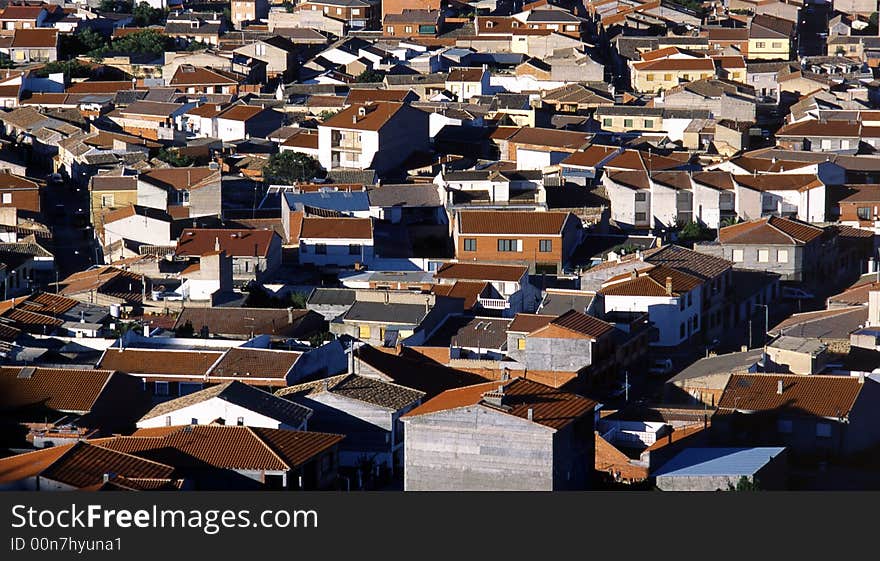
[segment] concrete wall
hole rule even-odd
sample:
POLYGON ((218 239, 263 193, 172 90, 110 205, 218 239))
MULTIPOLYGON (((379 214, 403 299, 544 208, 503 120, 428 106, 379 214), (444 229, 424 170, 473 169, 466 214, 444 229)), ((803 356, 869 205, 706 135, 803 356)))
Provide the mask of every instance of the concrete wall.
POLYGON ((553 431, 540 425, 480 406, 472 406, 403 419, 405 426, 405 456, 404 489, 408 491, 445 490, 473 491, 514 490, 550 491, 554 488, 553 457, 553 431))
POLYGON ((524 362, 527 368, 533 370, 555 370, 569 372, 578 371, 592 364, 592 341, 585 339, 575 339, 528 337, 526 343, 524 362))

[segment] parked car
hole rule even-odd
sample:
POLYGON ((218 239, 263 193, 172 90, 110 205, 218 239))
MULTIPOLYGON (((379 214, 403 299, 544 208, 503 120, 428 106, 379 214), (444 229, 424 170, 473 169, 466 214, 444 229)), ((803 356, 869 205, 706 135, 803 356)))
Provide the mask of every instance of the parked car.
POLYGON ((809 300, 815 298, 814 294, 798 288, 790 287, 783 287, 782 291, 782 295, 784 299, 793 300, 809 300))
POLYGON ((671 373, 673 369, 673 364, 671 359, 667 358, 663 359, 655 359, 649 368, 649 373, 657 375, 663 375, 671 373))

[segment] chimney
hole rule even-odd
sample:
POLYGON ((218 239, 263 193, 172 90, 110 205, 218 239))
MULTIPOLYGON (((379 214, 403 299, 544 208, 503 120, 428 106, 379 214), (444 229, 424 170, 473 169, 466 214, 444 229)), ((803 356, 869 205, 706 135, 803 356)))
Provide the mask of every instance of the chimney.
POLYGON ((220 251, 221 248, 219 240, 219 237, 215 237, 215 241, 214 250, 216 251, 220 251))
POLYGON ((322 380, 322 390, 324 391, 328 391, 329 389, 329 385, 328 378, 327 380, 326 378, 322 380))
POLYGON ((527 413, 527 419, 532 422, 534 417, 533 408, 528 408, 527 413))
POLYGON ((151 331, 150 325, 144 325, 143 328, 143 333, 144 337, 150 337, 151 331))
POLYGON ((102 478, 103 482, 105 483, 109 482, 110 478, 110 473, 104 472, 102 478))
POLYGON ((673 287, 672 278, 673 277, 667 276, 665 280, 665 287, 667 295, 672 295, 673 291, 673 287))
POLYGON ((867 273, 871 273, 875 272, 875 260, 873 257, 868 259, 868 268, 867 273))
POLYGON ((502 371, 501 380, 502 381, 509 381, 510 379, 510 371, 508 367, 503 367, 502 371))
POLYGON ((500 407, 503 405, 504 397, 504 385, 499 385, 497 391, 489 391, 482 394, 483 401, 492 406, 496 407, 500 407))
POLYGON ((864 372, 860 372, 858 378, 858 383, 860 384, 864 384, 865 382, 865 374, 864 372))
POLYGON ((784 390, 784 384, 783 380, 779 379, 777 383, 777 393, 778 395, 782 395, 784 390))
POLYGON ((293 320, 292 307, 288 307, 287 309, 288 315, 288 324, 291 325, 293 324, 293 320))
POLYGON ((634 268, 631 273, 630 278, 632 279, 636 279, 638 275, 638 273, 637 269, 634 268))

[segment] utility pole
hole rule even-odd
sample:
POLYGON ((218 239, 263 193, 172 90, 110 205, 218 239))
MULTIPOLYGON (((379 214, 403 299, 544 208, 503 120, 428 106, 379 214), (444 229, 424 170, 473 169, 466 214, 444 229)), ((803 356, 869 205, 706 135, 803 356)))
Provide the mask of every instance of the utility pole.
POLYGON ((629 386, 628 381, 628 372, 629 371, 625 370, 625 383, 624 387, 625 391, 625 402, 628 403, 629 386))

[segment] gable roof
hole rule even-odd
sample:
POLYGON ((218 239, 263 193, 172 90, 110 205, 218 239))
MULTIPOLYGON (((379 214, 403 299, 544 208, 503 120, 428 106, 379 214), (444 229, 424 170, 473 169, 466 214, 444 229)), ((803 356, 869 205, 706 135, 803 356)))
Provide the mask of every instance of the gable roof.
POLYGON ((343 374, 310 382, 290 386, 277 391, 275 395, 290 400, 295 400, 299 397, 308 397, 327 392, 380 407, 397 411, 418 402, 424 397, 426 393, 396 384, 355 374, 343 374))
POLYGON ((722 258, 694 251, 671 243, 655 249, 648 250, 643 253, 643 261, 655 265, 665 265, 705 280, 716 277, 732 267, 732 263, 722 258))
POLYGON ((733 179, 739 184, 761 192, 770 191, 795 190, 803 192, 816 187, 823 187, 824 183, 820 180, 816 174, 762 174, 758 175, 744 174, 733 175, 733 179))
POLYGON ((515 378, 506 382, 492 382, 448 390, 430 400, 404 415, 403 419, 454 409, 478 405, 527 420, 531 413, 533 422, 555 430, 561 430, 579 418, 592 412, 597 402, 575 394, 561 391, 539 383, 521 378, 515 378), (501 408, 488 404, 485 398, 493 394, 501 394, 501 408))
POLYGON ((15 29, 11 46, 13 48, 55 48, 58 44, 58 32, 56 29, 44 28, 38 28, 34 29, 15 29))
POLYGON ((347 129, 378 131, 388 123, 403 107, 404 103, 384 101, 380 102, 355 103, 343 109, 319 125, 329 127, 347 129))
POLYGON ((205 166, 201 167, 167 168, 150 169, 139 174, 138 179, 163 188, 179 190, 188 189, 195 189, 206 186, 220 180, 220 171, 205 166))
POLYGON ((197 334, 204 325, 211 334, 232 335, 241 335, 249 337, 253 334, 265 334, 292 337, 311 335, 314 328, 323 325, 323 319, 320 315, 305 309, 212 307, 212 308, 184 306, 175 323, 175 329, 190 323, 197 334))
POLYGON ((724 244, 775 244, 790 245, 807 243, 823 235, 823 229, 804 223, 785 218, 773 216, 720 228, 719 241, 724 244))
POLYGON ((605 282, 599 292, 604 295, 615 296, 653 296, 657 297, 678 296, 693 289, 702 284, 702 280, 695 276, 672 268, 665 265, 656 265, 649 268, 626 273, 612 277, 605 282), (672 294, 667 293, 666 284, 667 279, 671 279, 672 294))
POLYGON ((271 418, 292 427, 298 427, 312 415, 312 409, 281 399, 270 393, 237 381, 232 381, 211 387, 164 402, 155 406, 140 419, 142 421, 166 415, 178 410, 216 398, 271 418))
POLYGON ((539 314, 535 314, 517 313, 508 327, 508 332, 525 333, 530 333, 547 325, 559 316, 539 314))
MULTIPOLYGON (((529 336, 541 337, 541 334, 547 331, 550 326, 560 328, 570 333, 577 338, 584 338, 595 340, 615 330, 614 326, 595 317, 574 310, 570 310, 554 319, 546 326, 531 332, 529 336)), ((557 336, 559 335, 558 330, 554 330, 557 336)))
POLYGON ((131 478, 168 479, 176 472, 174 467, 122 452, 109 449, 86 442, 78 442, 69 447, 64 453, 39 473, 41 477, 69 485, 80 489, 102 483, 105 473, 121 474, 131 478))
POLYGON ((341 441, 345 436, 333 434, 239 426, 219 425, 186 425, 188 426, 163 427, 159 430, 142 429, 127 437, 119 437, 101 441, 101 447, 122 451, 142 457, 166 462, 177 467, 198 467, 206 465, 222 469, 268 471, 287 471, 300 466, 341 441))
POLYGON ((252 379, 271 379, 275 382, 271 385, 287 385, 286 377, 303 353, 270 349, 263 349, 240 347, 234 347, 226 351, 220 359, 207 372, 207 380, 217 382, 231 378, 239 379, 246 382, 252 379))

